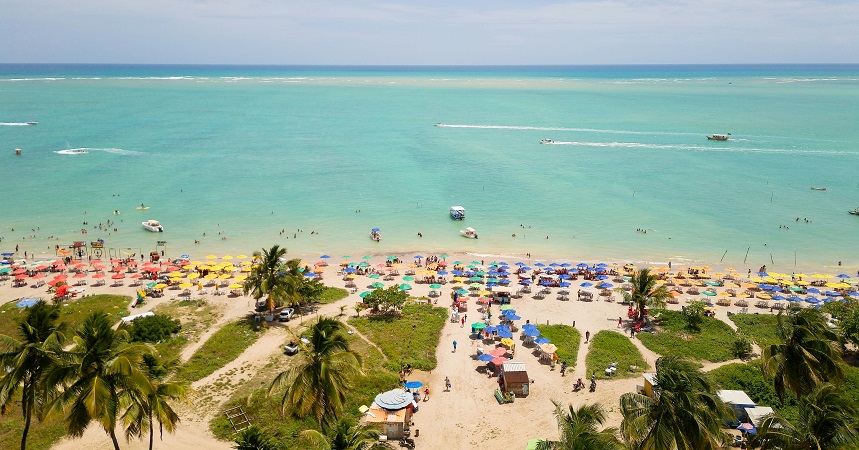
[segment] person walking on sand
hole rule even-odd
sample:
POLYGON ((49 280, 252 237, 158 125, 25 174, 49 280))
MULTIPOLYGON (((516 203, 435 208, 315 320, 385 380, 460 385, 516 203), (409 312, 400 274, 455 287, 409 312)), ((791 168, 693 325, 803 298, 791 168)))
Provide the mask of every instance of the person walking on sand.
POLYGON ((588 331, 587 330, 585 336, 586 340, 585 338, 585 343, 588 343, 589 342, 590 332, 588 331))
POLYGON ((453 344, 453 350, 454 354, 456 352, 457 342, 455 339, 452 344, 453 344))
POLYGON ((464 317, 462 318, 461 319, 461 328, 465 327, 464 326, 465 321, 465 317, 464 317))
POLYGON ((451 388, 451 383, 448 377, 445 377, 445 386, 446 386, 445 390, 446 392, 450 392, 451 388))
POLYGON ((619 317, 618 319, 618 323, 617 328, 621 328, 622 326, 622 317, 619 317))

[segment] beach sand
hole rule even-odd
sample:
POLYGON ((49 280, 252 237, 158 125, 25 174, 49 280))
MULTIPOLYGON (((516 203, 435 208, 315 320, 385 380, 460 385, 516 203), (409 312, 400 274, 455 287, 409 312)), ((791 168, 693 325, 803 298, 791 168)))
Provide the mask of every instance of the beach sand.
MULTIPOLYGON (((417 447, 430 449, 509 448, 523 448, 530 438, 556 438, 558 434, 551 399, 565 404, 602 403, 608 412, 608 426, 619 426, 621 419, 617 404, 621 394, 634 391, 642 382, 641 377, 599 381, 596 392, 572 392, 572 386, 577 378, 587 379, 584 363, 588 348, 582 341, 575 367, 570 367, 565 377, 540 361, 537 356, 517 342, 516 360, 525 361, 532 382, 528 398, 517 398, 513 404, 499 405, 492 395, 498 383, 478 369, 485 365, 475 359, 477 347, 483 344, 470 338, 469 324, 481 319, 473 299, 469 303, 468 319, 465 327, 447 321, 442 331, 437 353, 438 367, 430 373, 417 373, 412 378, 427 383, 432 392, 429 401, 420 403, 420 410, 414 417, 417 447), (450 392, 444 392, 444 378, 449 376, 452 386, 450 392), (452 343, 455 339, 458 343, 457 352, 453 352, 452 343)), ((209 430, 209 422, 219 411, 219 406, 229 399, 231 392, 206 389, 214 382, 238 384, 247 379, 254 370, 282 352, 282 346, 288 335, 284 326, 296 327, 300 321, 294 320, 286 324, 277 324, 235 360, 208 377, 193 384, 194 392, 188 403, 179 406, 181 422, 174 434, 165 433, 157 447, 174 449, 231 448, 230 443, 216 440, 209 430)), ((583 336, 589 330, 591 337, 601 330, 617 330, 617 317, 626 319, 627 305, 599 300, 591 302, 576 301, 575 294, 582 280, 572 282, 570 301, 558 301, 553 295, 541 300, 526 298, 512 300, 517 314, 534 324, 574 324, 583 336)), ((247 314, 254 304, 249 297, 234 298, 206 295, 205 299, 223 314, 216 325, 197 337, 182 354, 187 359, 220 325, 247 314)), ((107 448, 110 441, 101 428, 94 425, 79 439, 64 438, 54 449, 107 448)), ((343 304, 352 315, 351 306, 360 300, 358 295, 371 280, 363 276, 358 278, 358 289, 342 301, 320 307, 319 315, 335 316, 343 304)), ((13 288, 10 281, 0 287, 0 299, 3 303, 22 297, 47 296, 45 288, 13 288)), ((130 286, 87 287, 86 294, 112 293, 133 296, 136 288, 130 286)), ((345 287, 345 281, 337 274, 337 261, 332 259, 323 280, 328 286, 345 287)), ((148 300, 144 306, 131 310, 133 314, 147 311, 160 304, 172 301, 168 292, 164 297, 148 300)), ((658 356, 633 339, 645 358, 651 371, 658 356)), ((716 307, 717 317, 730 325, 727 311, 739 312, 739 306, 716 307)), ((429 285, 413 283, 412 296, 423 296, 429 293, 429 285)), ((438 300, 438 306, 448 306, 451 288, 447 284, 438 300)), ((147 448, 146 440, 122 443, 122 448, 147 448)), ((475 259, 471 254, 450 254, 447 261, 475 259)), ((384 258, 375 257, 370 264, 384 263, 384 258)), ((766 314, 770 309, 749 308, 766 314)), ((711 364, 704 367, 710 369, 722 364, 711 364)), ((668 308, 681 309, 681 303, 668 308)))

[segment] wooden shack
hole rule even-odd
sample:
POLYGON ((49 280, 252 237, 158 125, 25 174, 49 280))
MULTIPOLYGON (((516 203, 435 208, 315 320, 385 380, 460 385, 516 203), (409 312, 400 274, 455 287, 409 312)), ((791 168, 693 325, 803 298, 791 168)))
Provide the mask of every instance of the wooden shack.
POLYGON ((518 397, 527 397, 529 393, 529 386, 530 380, 526 368, 525 363, 521 361, 507 361, 502 364, 503 392, 512 392, 518 397))

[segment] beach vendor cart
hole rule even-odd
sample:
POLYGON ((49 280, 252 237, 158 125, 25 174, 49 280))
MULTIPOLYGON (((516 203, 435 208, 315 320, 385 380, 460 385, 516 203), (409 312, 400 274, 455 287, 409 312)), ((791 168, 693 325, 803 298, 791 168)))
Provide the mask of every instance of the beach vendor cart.
POLYGON ((503 391, 508 393, 512 392, 517 397, 528 397, 530 381, 526 368, 525 363, 521 361, 504 361, 501 370, 503 391))

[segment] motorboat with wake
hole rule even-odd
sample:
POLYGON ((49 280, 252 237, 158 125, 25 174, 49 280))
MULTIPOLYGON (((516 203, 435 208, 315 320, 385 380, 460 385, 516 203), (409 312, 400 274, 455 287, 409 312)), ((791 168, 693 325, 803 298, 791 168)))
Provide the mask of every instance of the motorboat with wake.
POLYGON ((38 122, 36 121, 27 121, 26 124, 28 125, 35 126, 33 125, 38 125, 38 122))
POLYGON ((813 187, 812 185, 811 190, 821 191, 825 191, 828 189, 825 187, 813 187))
POLYGON ((371 239, 377 242, 381 241, 381 237, 380 230, 379 228, 373 228, 371 231, 370 235, 371 239))
POLYGON ((74 149, 68 149, 56 151, 55 153, 63 155, 75 155, 86 154, 90 153, 85 149, 81 148, 78 148, 74 149))
POLYGON ((726 141, 730 138, 730 133, 726 133, 728 134, 714 134, 708 135, 706 136, 708 140, 722 141, 726 141))
POLYGON ((151 232, 163 232, 164 230, 163 226, 161 225, 159 221, 155 220, 148 220, 141 223, 143 228, 151 232))
POLYGON ((460 206, 452 206, 450 209, 450 215, 452 219, 457 220, 464 220, 465 216, 465 212, 464 207, 460 206))
POLYGON ((462 230, 460 230, 460 234, 466 238, 477 239, 478 237, 477 233, 475 229, 471 227, 467 227, 466 229, 462 230))
POLYGON ((857 208, 853 210, 849 210, 848 213, 852 215, 856 215, 859 216, 859 208, 857 208))
POLYGON ((541 139, 540 142, 542 144, 554 144, 554 141, 551 139, 541 139))

